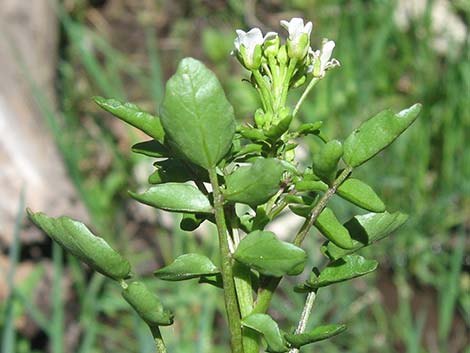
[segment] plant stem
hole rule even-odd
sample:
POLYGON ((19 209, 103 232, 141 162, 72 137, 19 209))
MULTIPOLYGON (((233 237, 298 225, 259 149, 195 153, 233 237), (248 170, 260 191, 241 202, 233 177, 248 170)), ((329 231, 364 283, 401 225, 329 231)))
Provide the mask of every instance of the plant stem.
POLYGON ((307 87, 300 98, 295 107, 293 111, 293 116, 295 117, 297 114, 303 102, 304 101, 311 90, 318 82, 321 79, 314 77, 309 83, 307 87))
POLYGON ((232 256, 230 252, 227 236, 228 235, 223 203, 223 196, 220 191, 218 181, 216 170, 213 168, 208 171, 211 184, 213 189, 214 199, 215 218, 216 222, 219 240, 219 247, 222 271, 221 271, 224 289, 224 295, 228 324, 231 336, 231 348, 233 353, 244 353, 242 337, 240 317, 235 286, 234 281, 232 265, 232 256))
MULTIPOLYGON (((300 334, 304 332, 309 318, 311 313, 314 302, 316 298, 316 293, 317 292, 313 291, 308 293, 304 307, 298 325, 296 329, 295 334, 300 334)), ((298 353, 300 349, 294 348, 289 351, 289 353, 298 353)))
POLYGON ((157 353, 167 353, 166 347, 162 338, 160 330, 158 326, 149 326, 150 329, 155 342, 157 353))
POLYGON ((352 169, 351 167, 346 167, 325 193, 316 205, 312 210, 309 216, 306 220, 297 234, 293 242, 295 245, 299 246, 303 241, 320 214, 326 206, 330 199, 336 192, 337 189, 351 173, 352 169))
MULTIPOLYGON (((325 193, 313 209, 294 239, 293 244, 299 247, 303 241, 320 214, 326 206, 331 197, 335 194, 337 189, 351 173, 352 169, 351 167, 346 167, 325 193)), ((282 278, 272 277, 267 284, 258 295, 257 301, 253 312, 258 313, 264 313, 268 308, 273 295, 281 279, 282 278)))
POLYGON ((271 92, 271 89, 267 84, 265 80, 258 70, 253 70, 252 72, 261 91, 263 96, 268 100, 269 104, 269 106, 267 107, 269 111, 273 112, 273 96, 271 92))

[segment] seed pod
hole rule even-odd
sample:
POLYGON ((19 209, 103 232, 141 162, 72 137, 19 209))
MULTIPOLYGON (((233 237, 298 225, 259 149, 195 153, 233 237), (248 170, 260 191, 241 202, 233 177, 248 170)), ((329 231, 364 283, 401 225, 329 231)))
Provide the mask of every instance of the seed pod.
POLYGON ((137 281, 129 284, 122 292, 122 296, 148 325, 153 326, 167 326, 173 324, 173 315, 169 310, 164 309, 158 297, 147 288, 144 283, 138 282, 137 281))

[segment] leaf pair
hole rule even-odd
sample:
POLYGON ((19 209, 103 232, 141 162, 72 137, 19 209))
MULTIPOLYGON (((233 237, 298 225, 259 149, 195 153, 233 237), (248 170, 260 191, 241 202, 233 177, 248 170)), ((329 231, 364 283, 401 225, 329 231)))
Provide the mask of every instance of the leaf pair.
POLYGON ((368 246, 384 238, 406 222, 408 216, 399 212, 392 213, 384 212, 382 213, 370 213, 354 217, 344 224, 344 226, 351 236, 353 245, 351 249, 344 249, 329 241, 322 246, 322 252, 328 257, 333 260, 338 259, 348 254, 355 252, 363 247, 368 246))

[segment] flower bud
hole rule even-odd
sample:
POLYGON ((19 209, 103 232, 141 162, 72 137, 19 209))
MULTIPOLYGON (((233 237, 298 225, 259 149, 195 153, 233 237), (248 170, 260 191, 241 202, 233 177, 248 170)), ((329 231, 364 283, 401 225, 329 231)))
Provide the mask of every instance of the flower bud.
POLYGON ((254 28, 245 33, 243 30, 236 30, 237 36, 234 42, 235 49, 232 53, 236 56, 243 66, 249 70, 256 70, 260 67, 263 53, 262 46, 266 40, 274 40, 278 35, 273 32, 269 32, 264 38, 261 31, 259 28, 254 28))
POLYGON ((286 65, 288 62, 287 48, 284 44, 283 46, 281 46, 278 52, 277 57, 278 62, 282 65, 286 65))
POLYGON ((280 39, 278 34, 273 32, 270 32, 265 36, 268 37, 268 35, 272 34, 270 37, 265 40, 263 47, 263 54, 267 57, 271 56, 275 56, 278 54, 280 43, 280 39))
POLYGON ((254 116, 254 120, 257 127, 262 128, 264 125, 266 121, 266 119, 264 111, 260 108, 258 109, 257 109, 254 116))
POLYGON ((293 83, 292 88, 297 88, 303 85, 306 81, 306 75, 302 75, 304 76, 301 76, 298 80, 293 83))
POLYGON ((283 20, 280 22, 282 27, 283 27, 288 31, 289 35, 287 42, 288 52, 290 58, 294 58, 301 61, 305 58, 309 50, 310 46, 310 36, 312 29, 312 23, 310 22, 304 25, 303 19, 299 18, 292 18, 290 22, 283 20))

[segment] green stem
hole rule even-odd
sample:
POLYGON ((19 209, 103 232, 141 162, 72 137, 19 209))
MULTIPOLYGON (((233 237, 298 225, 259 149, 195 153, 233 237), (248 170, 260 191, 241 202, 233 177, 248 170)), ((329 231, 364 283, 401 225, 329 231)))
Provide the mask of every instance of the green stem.
POLYGON ((261 74, 258 70, 257 70, 252 71, 252 72, 260 89, 262 93, 262 94, 265 98, 266 103, 269 103, 268 110, 272 111, 273 113, 273 97, 270 88, 261 74))
POLYGON ((295 117, 297 114, 303 102, 306 98, 309 93, 313 87, 317 84, 320 79, 315 77, 312 79, 300 98, 295 107, 293 111, 293 116, 295 117))
POLYGON ((269 307, 273 294, 276 289, 282 278, 280 277, 271 277, 267 283, 258 293, 256 304, 253 310, 253 313, 266 313, 269 307))
POLYGON ((348 177, 352 170, 352 167, 346 167, 342 172, 327 191, 323 195, 322 197, 316 205, 312 210, 309 216, 306 220, 297 234, 293 242, 296 246, 300 246, 303 241, 320 214, 326 206, 330 199, 335 194, 337 189, 344 181, 348 177))
MULTIPOLYGON (((304 332, 306 328, 307 323, 311 313, 314 302, 316 298, 316 292, 312 290, 307 296, 305 304, 298 325, 296 329, 295 334, 300 334, 304 332)), ((289 351, 289 353, 298 353, 300 349, 294 348, 289 351)))
POLYGON ((297 63, 297 59, 293 58, 292 58, 289 63, 288 69, 284 72, 284 76, 281 83, 282 85, 282 92, 280 96, 279 108, 285 105, 287 100, 288 90, 289 92, 290 81, 296 68, 297 63))
POLYGON ((216 170, 213 168, 208 170, 211 184, 213 189, 214 199, 215 218, 216 222, 219 240, 219 247, 222 271, 221 270, 224 288, 224 295, 228 324, 231 336, 231 348, 233 353, 244 353, 242 337, 240 317, 234 280, 232 265, 232 255, 230 252, 228 240, 227 238, 228 234, 223 204, 223 196, 220 190, 216 170))
MULTIPOLYGON (((351 167, 346 167, 334 182, 330 188, 326 191, 320 200, 312 210, 309 216, 304 223, 294 239, 293 244, 299 247, 303 241, 320 214, 326 206, 328 202, 335 193, 337 189, 351 173, 352 169, 351 167)), ((280 282, 281 278, 272 277, 264 288, 260 292, 253 312, 260 313, 264 313, 268 308, 275 290, 280 282)))
POLYGON ((149 326, 150 329, 155 342, 157 353, 167 353, 166 347, 162 338, 160 330, 158 326, 149 326))

